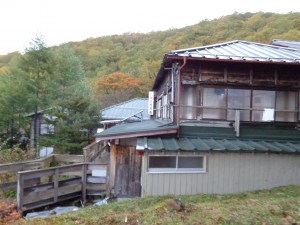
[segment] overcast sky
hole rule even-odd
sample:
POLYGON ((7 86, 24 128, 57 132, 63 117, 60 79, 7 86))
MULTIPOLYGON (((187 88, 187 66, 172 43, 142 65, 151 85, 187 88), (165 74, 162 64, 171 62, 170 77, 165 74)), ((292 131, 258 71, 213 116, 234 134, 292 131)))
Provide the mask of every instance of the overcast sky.
POLYGON ((99 0, 1 0, 0 9, 1 32, 0 33, 0 55, 15 51, 23 52, 28 43, 38 34, 43 36, 47 45, 51 46, 71 41, 80 41, 92 37, 97 37, 115 34, 121 34, 129 32, 139 32, 146 33, 152 31, 156 31, 167 30, 171 28, 180 28, 186 26, 195 24, 205 19, 212 19, 231 14, 235 12, 256 12, 260 11, 267 12, 285 13, 292 12, 299 12, 300 8, 300 0, 205 0, 99 0))

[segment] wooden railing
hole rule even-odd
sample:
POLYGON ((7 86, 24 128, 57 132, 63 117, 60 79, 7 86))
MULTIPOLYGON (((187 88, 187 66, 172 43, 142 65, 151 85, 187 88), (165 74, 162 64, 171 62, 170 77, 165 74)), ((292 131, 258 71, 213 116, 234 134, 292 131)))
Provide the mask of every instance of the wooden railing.
POLYGON ((24 171, 18 172, 17 199, 17 206, 19 210, 29 210, 67 200, 77 198, 81 198, 84 203, 86 200, 86 196, 89 195, 100 194, 100 192, 107 192, 108 177, 107 172, 108 164, 92 163, 80 163, 71 165, 50 168, 30 171, 24 171), (37 179, 41 179, 41 182, 33 183, 37 179))
POLYGON ((8 190, 13 189, 15 190, 17 186, 17 176, 16 176, 19 171, 32 170, 33 170, 50 167, 52 165, 65 163, 63 164, 77 163, 84 162, 84 156, 82 155, 64 155, 54 154, 40 159, 28 161, 19 162, 15 163, 0 164, 0 178, 1 176, 0 192, 8 190))
POLYGON ((87 146, 83 148, 84 158, 85 156, 85 162, 92 162, 96 159, 94 158, 100 157, 102 151, 104 151, 106 147, 102 141, 96 141, 87 146))

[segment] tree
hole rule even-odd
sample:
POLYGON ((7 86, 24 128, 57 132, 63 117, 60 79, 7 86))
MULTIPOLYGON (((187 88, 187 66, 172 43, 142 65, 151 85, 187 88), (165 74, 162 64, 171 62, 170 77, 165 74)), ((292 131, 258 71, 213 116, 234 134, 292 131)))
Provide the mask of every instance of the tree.
MULTIPOLYGON (((28 48, 26 48, 24 56, 20 60, 20 65, 21 70, 25 72, 27 79, 25 85, 27 89, 26 93, 27 103, 30 107, 30 111, 34 113, 34 124, 37 124, 38 116, 38 111, 49 107, 53 98, 51 98, 51 91, 53 80, 52 81, 53 68, 53 64, 54 56, 51 49, 46 46, 42 37, 37 36, 35 39, 33 39, 28 48)), ((34 127, 34 139, 31 143, 33 148, 37 148, 38 144, 37 136, 38 137, 36 125, 34 127)))
POLYGON ((11 61, 4 72, 0 73, 0 128, 2 132, 2 139, 9 139, 8 146, 11 146, 12 141, 17 141, 20 137, 21 133, 20 132, 21 128, 26 127, 26 119, 23 114, 29 110, 29 106, 27 103, 27 90, 26 85, 27 79, 26 75, 23 71, 18 68, 18 62, 19 58, 15 58, 15 59, 11 61))
POLYGON ((96 80, 93 86, 93 89, 95 98, 99 100, 102 107, 106 107, 111 105, 116 104, 129 99, 135 97, 139 94, 141 81, 137 78, 131 75, 118 72, 106 75, 105 75, 96 80))
POLYGON ((52 116, 53 120, 48 120, 47 123, 52 125, 56 128, 54 134, 41 139, 41 145, 48 146, 54 145, 57 153, 82 153, 82 147, 87 144, 95 127, 99 122, 100 109, 92 99, 90 90, 84 79, 85 75, 79 59, 69 47, 65 45, 65 47, 57 51, 55 60, 53 78, 53 95, 55 100, 53 100, 51 109, 46 113, 52 116))

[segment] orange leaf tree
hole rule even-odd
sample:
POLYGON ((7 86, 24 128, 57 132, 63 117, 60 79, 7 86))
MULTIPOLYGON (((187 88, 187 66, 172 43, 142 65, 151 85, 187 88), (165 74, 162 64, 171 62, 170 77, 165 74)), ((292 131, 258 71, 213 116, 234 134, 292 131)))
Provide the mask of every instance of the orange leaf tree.
POLYGON ((97 79, 93 85, 94 96, 99 100, 102 107, 105 107, 125 101, 131 98, 136 97, 140 95, 140 91, 141 81, 137 78, 131 75, 118 72, 102 76, 98 79, 97 79))

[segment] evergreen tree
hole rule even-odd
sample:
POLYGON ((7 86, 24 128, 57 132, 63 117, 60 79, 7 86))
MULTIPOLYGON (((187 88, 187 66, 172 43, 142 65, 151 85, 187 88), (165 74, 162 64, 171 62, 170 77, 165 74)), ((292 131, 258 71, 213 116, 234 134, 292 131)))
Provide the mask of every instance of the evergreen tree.
POLYGON ((53 79, 54 91, 53 95, 55 100, 53 101, 51 110, 49 112, 53 119, 46 121, 55 127, 55 131, 53 135, 41 139, 41 143, 46 146, 54 145, 57 153, 82 153, 82 147, 86 146, 91 135, 93 129, 99 122, 99 116, 100 112, 99 108, 92 100, 90 91, 87 84, 85 82, 85 75, 80 62, 79 58, 75 56, 73 51, 67 46, 56 52, 55 67, 53 79))

